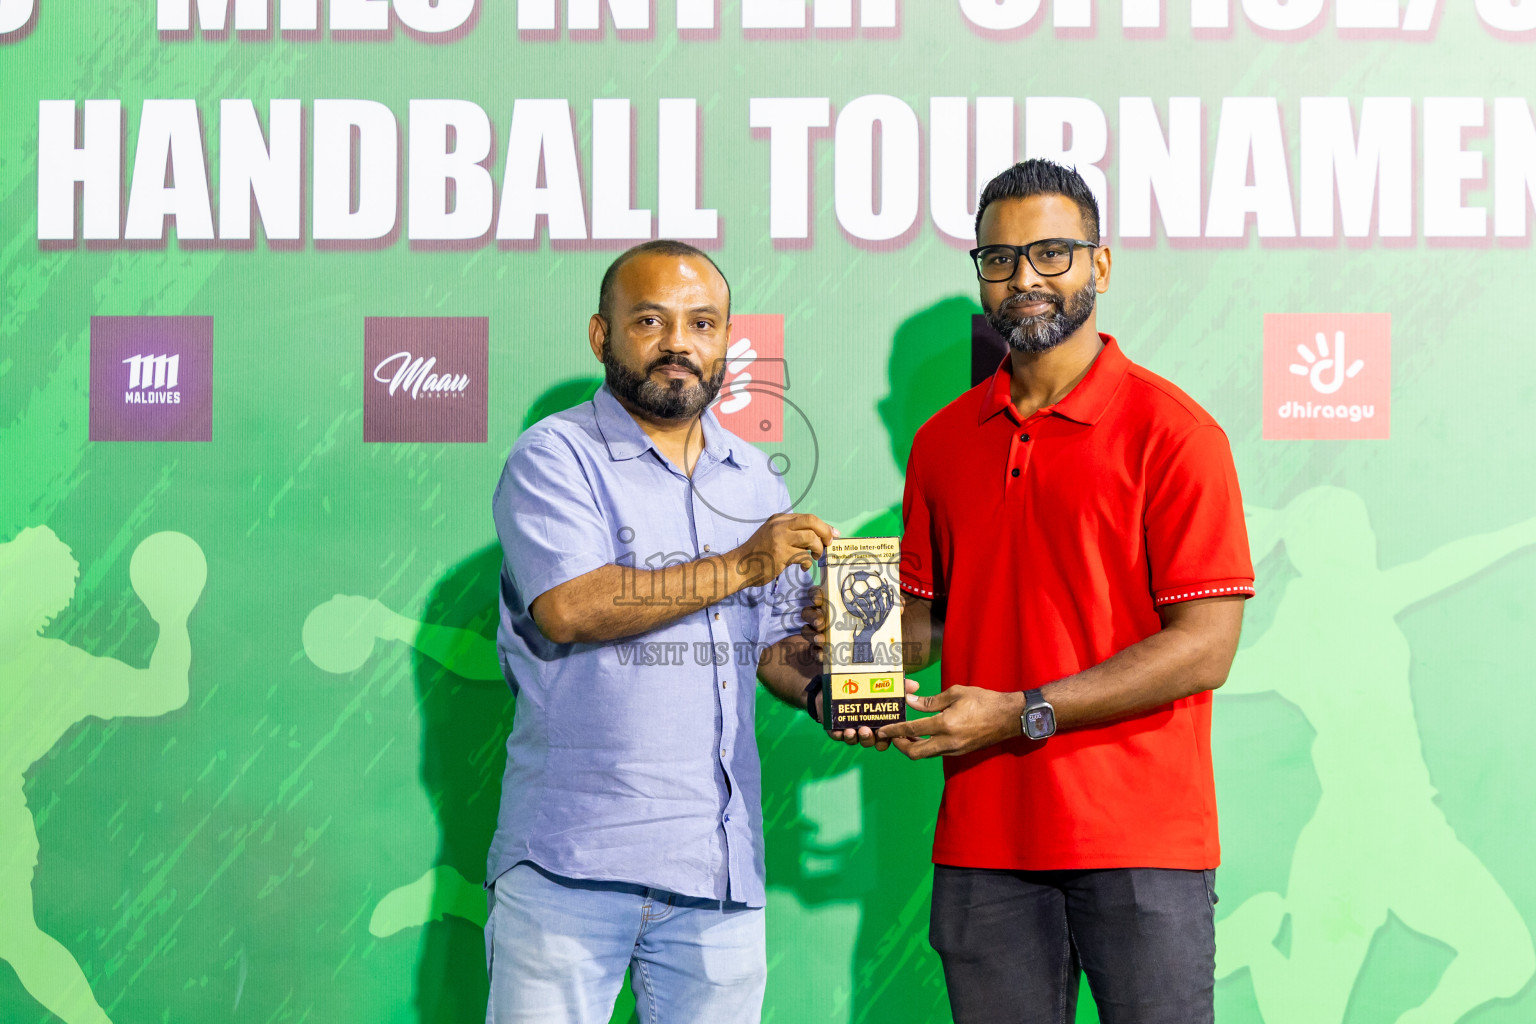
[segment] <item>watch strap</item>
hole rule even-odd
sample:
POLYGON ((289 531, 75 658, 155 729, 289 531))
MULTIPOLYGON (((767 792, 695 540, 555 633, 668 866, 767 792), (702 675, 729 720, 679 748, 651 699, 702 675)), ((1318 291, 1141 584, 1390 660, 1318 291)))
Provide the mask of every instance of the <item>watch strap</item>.
POLYGON ((805 710, 809 717, 820 726, 822 720, 817 716, 815 708, 815 698, 823 693, 824 687, 825 674, 821 673, 814 677, 803 690, 805 701, 805 710))

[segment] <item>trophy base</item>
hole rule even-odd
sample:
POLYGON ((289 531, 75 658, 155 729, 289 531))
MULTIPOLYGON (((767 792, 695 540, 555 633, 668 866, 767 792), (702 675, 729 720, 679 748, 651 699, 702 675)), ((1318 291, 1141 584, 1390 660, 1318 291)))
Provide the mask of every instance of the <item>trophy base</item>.
POLYGON ((834 673, 823 692, 824 724, 828 732, 867 727, 872 729, 906 719, 906 709, 904 680, 902 673, 859 674, 834 673))

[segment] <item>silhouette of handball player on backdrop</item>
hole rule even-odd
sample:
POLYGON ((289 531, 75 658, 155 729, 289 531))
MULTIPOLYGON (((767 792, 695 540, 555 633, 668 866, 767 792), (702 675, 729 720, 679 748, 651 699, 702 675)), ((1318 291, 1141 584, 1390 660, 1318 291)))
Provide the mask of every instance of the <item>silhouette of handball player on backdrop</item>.
MULTIPOLYGON (((372 908, 369 931, 380 938, 427 925, 417 970, 417 1019, 424 1024, 483 1018, 486 992, 483 939, 479 931, 438 923, 456 917, 481 930, 487 917, 486 895, 480 881, 496 819, 496 800, 505 754, 505 742, 515 710, 499 666, 494 640, 501 555, 499 543, 489 543, 453 567, 436 582, 418 620, 402 614, 369 597, 339 594, 310 611, 303 628, 303 646, 311 662, 328 673, 350 673, 367 663, 380 639, 405 644, 413 649, 413 671, 422 726, 420 770, 439 828, 439 850, 422 875, 387 892, 372 908)), ((589 399, 601 381, 580 377, 550 387, 531 403, 522 427, 589 399)))
POLYGON ((1451 1024, 1482 1002, 1517 993, 1533 973, 1532 935, 1508 896, 1475 854, 1460 842, 1436 804, 1410 696, 1408 641, 1394 620, 1402 611, 1483 570, 1536 540, 1536 519, 1447 544, 1417 561, 1383 571, 1377 564, 1376 539, 1361 497, 1345 489, 1318 486, 1299 495, 1281 512, 1249 509, 1250 536, 1255 563, 1281 540, 1298 576, 1287 584, 1270 629, 1237 655, 1223 694, 1275 692, 1298 706, 1317 732, 1311 754, 1321 789, 1318 807, 1296 841, 1286 893, 1259 892, 1217 924, 1217 976, 1249 966, 1258 1003, 1266 1024, 1340 1024, 1373 936, 1391 913, 1410 928, 1450 946, 1457 954, 1426 1001, 1398 1017, 1398 1024, 1451 1024), (1285 956, 1274 944, 1286 914, 1290 917, 1290 951, 1285 956))
MULTIPOLYGON (((308 658, 324 671, 340 674, 359 669, 371 655, 376 639, 404 642, 458 677, 473 681, 502 682, 494 642, 476 630, 420 621, 396 612, 375 599, 352 595, 337 595, 311 611, 304 624, 303 641, 308 658)), ((449 914, 483 927, 486 917, 486 899, 481 884, 469 881, 454 865, 439 862, 413 881, 386 894, 372 911, 369 927, 373 935, 384 938, 408 927, 419 927, 449 914)))
POLYGON ((182 707, 187 702, 191 647, 186 624, 206 582, 206 560, 197 544, 181 533, 159 532, 144 539, 135 550, 129 565, 130 583, 161 632, 147 668, 139 670, 113 658, 97 657, 67 643, 40 635, 50 621, 73 601, 79 568, 70 550, 47 526, 27 528, 0 547, 0 958, 9 962, 30 995, 66 1024, 110 1024, 77 962, 63 945, 36 925, 31 884, 40 845, 23 790, 25 772, 84 717, 157 717, 182 707))

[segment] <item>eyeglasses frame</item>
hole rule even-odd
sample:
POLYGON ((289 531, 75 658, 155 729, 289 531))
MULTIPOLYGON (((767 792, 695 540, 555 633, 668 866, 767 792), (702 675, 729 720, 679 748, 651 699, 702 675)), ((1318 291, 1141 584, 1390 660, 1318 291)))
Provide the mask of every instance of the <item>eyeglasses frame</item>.
POLYGON ((1026 262, 1040 277, 1055 277, 1070 272, 1073 261, 1073 255, 1078 248, 1094 249, 1102 247, 1101 243, 1093 243, 1078 239, 1049 237, 1035 240, 1023 246, 1010 245, 1005 243, 996 243, 971 249, 969 253, 975 267, 978 280, 988 283, 1005 283, 1012 280, 1019 272, 1018 268, 1026 262), (1052 273, 1044 272, 1034 264, 1027 250, 1044 242, 1057 242, 1069 245, 1067 267, 1060 271, 1052 273), (1016 261, 1015 269, 1007 278, 994 281, 983 276, 979 260, 979 256, 984 250, 1007 249, 1013 251, 1016 261))

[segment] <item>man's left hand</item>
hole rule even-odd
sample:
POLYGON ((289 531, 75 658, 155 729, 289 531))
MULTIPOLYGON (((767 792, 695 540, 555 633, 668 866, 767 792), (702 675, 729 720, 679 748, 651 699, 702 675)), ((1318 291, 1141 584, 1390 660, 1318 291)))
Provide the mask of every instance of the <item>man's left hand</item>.
POLYGON ((879 728, 877 735, 880 740, 892 741, 898 749, 912 759, 965 754, 1022 734, 1020 715, 1023 709, 1023 694, 1018 692, 1000 692, 973 686, 955 685, 934 696, 908 695, 908 706, 917 711, 937 712, 929 717, 890 724, 879 728))

